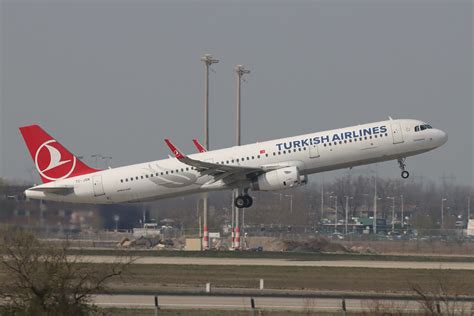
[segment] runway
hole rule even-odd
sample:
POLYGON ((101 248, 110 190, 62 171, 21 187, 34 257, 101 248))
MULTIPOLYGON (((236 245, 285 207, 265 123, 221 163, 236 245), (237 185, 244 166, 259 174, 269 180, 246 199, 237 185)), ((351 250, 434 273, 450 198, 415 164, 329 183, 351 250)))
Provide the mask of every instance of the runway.
MULTIPOLYGON (((425 269, 474 270, 474 263, 470 262, 428 262, 406 261, 384 261, 362 260, 332 260, 312 261, 285 259, 247 258, 205 258, 183 257, 149 257, 140 257, 136 259, 135 264, 157 264, 180 265, 227 265, 250 266, 287 266, 310 267, 334 267, 357 268, 371 268, 394 269, 425 269)), ((117 258, 113 256, 80 256, 78 260, 82 262, 101 263, 112 263, 117 261, 117 258)))
MULTIPOLYGON (((251 302, 250 297, 238 296, 180 296, 164 295, 158 297, 158 302, 161 309, 202 309, 225 310, 251 310, 251 302)), ((267 297, 254 297, 256 309, 265 310, 296 311, 341 311, 343 307, 342 299, 322 298, 267 297)), ((417 301, 401 300, 381 300, 345 299, 346 311, 371 311, 378 307, 388 311, 401 311, 406 312, 415 311, 419 311, 423 308, 417 301)), ((155 308, 154 297, 150 295, 97 295, 93 297, 93 302, 97 305, 101 307, 138 308, 155 308)), ((455 306, 450 307, 458 310, 468 311, 473 309, 472 302, 457 302, 455 306)))

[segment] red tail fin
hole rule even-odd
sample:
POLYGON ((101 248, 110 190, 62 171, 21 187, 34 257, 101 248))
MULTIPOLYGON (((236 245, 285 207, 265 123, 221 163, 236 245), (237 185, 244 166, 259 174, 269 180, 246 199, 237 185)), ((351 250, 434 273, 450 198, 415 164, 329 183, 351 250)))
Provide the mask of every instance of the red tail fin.
POLYGON ((20 131, 28 148, 32 158, 43 182, 44 183, 90 173, 100 171, 89 167, 77 158, 58 142, 48 134, 38 125, 20 127, 20 131))

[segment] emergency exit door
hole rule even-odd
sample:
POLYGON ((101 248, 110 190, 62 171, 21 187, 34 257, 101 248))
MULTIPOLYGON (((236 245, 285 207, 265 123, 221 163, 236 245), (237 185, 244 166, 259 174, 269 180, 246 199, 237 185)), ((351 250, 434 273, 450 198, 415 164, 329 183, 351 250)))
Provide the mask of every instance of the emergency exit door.
POLYGON ((400 123, 393 123, 392 125, 391 123, 391 128, 393 140, 394 145, 395 144, 404 142, 401 128, 400 123))
POLYGON ((316 144, 314 144, 309 146, 309 154, 310 158, 316 158, 320 157, 319 151, 318 149, 318 145, 316 144))

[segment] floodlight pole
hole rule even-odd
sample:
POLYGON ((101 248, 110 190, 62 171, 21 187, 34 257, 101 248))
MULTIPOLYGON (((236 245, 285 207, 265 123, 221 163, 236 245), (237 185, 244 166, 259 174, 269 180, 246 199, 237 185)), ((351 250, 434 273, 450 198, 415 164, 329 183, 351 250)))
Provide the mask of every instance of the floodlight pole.
POLYGON ((403 193, 401 196, 400 194, 401 212, 401 227, 403 230, 404 226, 404 219, 405 221, 404 216, 404 198, 403 193))
POLYGON ((347 235, 348 231, 348 220, 349 204, 349 200, 354 198, 350 196, 345 196, 345 203, 346 201, 345 208, 345 235, 347 235))
POLYGON ((448 200, 446 198, 442 198, 441 201, 441 229, 444 229, 444 202, 448 200))
MULTIPOLYGON (((209 69, 210 65, 214 64, 219 62, 219 60, 215 59, 210 54, 206 54, 200 58, 203 63, 204 61, 205 67, 205 113, 204 128, 205 132, 204 143, 206 150, 209 150, 209 69)), ((208 198, 207 194, 203 194, 203 202, 204 234, 202 244, 202 248, 206 251, 209 247, 209 236, 207 222, 208 214, 207 216, 208 210, 208 198)))
POLYGON ((391 223, 392 229, 391 227, 391 232, 394 233, 395 217, 395 197, 385 197, 388 199, 392 200, 392 219, 391 223))
POLYGON ((377 191, 377 174, 376 172, 374 179, 374 197, 373 216, 373 232, 375 236, 377 233, 377 198, 378 200, 377 191))
MULTIPOLYGON (((236 145, 239 146, 241 145, 241 91, 242 75, 250 73, 250 70, 245 69, 243 65, 236 65, 234 69, 237 75, 237 104, 236 102, 237 107, 236 130, 236 145)), ((232 195, 233 199, 232 200, 232 208, 235 209, 235 241, 234 248, 239 250, 241 246, 240 241, 240 234, 239 219, 240 215, 239 212, 239 208, 236 208, 234 204, 235 199, 238 194, 237 192, 233 192, 232 195)))
POLYGON ((468 196, 467 205, 467 216, 468 222, 469 222, 471 215, 471 198, 472 197, 468 196))

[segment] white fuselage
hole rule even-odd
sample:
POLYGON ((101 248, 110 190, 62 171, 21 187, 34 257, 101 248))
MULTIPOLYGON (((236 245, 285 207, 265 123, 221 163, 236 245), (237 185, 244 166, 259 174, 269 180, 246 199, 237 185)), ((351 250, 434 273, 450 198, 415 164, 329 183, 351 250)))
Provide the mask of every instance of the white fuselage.
MULTIPOLYGON (((233 147, 189 155, 191 159, 227 165, 250 167, 273 167, 298 166, 299 172, 303 175, 396 159, 423 153, 438 147, 445 143, 447 139, 446 133, 438 129, 425 129, 417 132, 414 127, 424 123, 418 120, 402 119, 383 121, 327 131, 233 147)), ((115 168, 81 176, 55 181, 32 188, 25 191, 27 197, 37 199, 81 203, 105 204, 144 201, 159 199, 201 192, 234 188, 248 183, 241 183, 229 185, 222 181, 215 181, 214 176, 205 174, 181 162, 175 158, 161 160, 115 168), (57 194, 43 190, 33 190, 37 188, 48 188, 48 186, 74 186, 69 194, 57 194)))

